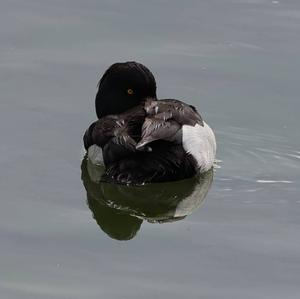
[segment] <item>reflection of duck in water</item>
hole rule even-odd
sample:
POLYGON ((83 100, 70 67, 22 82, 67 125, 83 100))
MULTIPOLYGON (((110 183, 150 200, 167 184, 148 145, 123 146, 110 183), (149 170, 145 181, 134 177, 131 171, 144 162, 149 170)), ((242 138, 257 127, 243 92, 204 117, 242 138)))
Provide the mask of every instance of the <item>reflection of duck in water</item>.
POLYGON ((133 238, 139 229, 143 220, 150 222, 160 222, 160 223, 180 220, 201 206, 213 180, 213 171, 210 171, 200 176, 184 180, 171 183, 159 183, 142 186, 127 186, 101 182, 102 173, 105 171, 103 166, 93 164, 85 157, 82 162, 82 180, 87 192, 87 200, 90 208, 96 221, 103 231, 107 233, 112 238, 120 240, 128 240, 133 238))

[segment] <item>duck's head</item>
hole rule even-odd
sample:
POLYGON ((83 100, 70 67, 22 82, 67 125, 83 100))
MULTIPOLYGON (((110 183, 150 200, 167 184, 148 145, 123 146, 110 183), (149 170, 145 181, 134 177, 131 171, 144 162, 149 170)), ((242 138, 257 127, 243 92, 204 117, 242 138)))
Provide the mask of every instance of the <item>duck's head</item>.
POLYGON ((96 111, 98 118, 111 114, 119 114, 137 105, 147 98, 152 98, 156 99, 156 83, 153 75, 148 68, 141 64, 136 62, 125 62, 123 63, 116 63, 109 67, 109 68, 104 74, 99 83, 99 88, 96 97, 95 103, 96 107, 96 111))

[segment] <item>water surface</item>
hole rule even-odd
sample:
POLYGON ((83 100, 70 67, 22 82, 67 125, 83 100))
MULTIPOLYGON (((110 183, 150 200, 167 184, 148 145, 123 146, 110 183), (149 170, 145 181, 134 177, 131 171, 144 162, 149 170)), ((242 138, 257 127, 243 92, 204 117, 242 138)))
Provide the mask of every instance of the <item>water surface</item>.
POLYGON ((146 1, 34 1, 6 0, 0 2, 0 137, 0 186, 1 190, 0 229, 0 298, 179 298, 299 298, 300 254, 300 172, 299 93, 300 3, 296 0, 274 1, 260 0, 146 1), (94 101, 97 82, 104 71, 112 62, 136 59, 148 66, 156 77, 159 97, 176 97, 195 105, 217 133, 219 168, 215 170, 212 186, 203 203, 176 221, 156 221, 173 218, 180 199, 175 204, 172 197, 173 210, 161 207, 149 218, 143 209, 136 207, 127 214, 120 211, 120 206, 91 198, 82 169, 83 163, 82 135, 89 123, 95 120, 94 101))

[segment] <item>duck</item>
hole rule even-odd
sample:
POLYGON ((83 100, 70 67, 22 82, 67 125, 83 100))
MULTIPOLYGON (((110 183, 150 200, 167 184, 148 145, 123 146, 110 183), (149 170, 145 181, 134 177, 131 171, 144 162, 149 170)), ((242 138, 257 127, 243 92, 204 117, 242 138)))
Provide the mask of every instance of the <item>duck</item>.
POLYGON ((174 99, 158 99, 156 92, 157 88, 154 76, 150 70, 142 64, 134 61, 113 63, 104 73, 98 84, 98 89, 95 100, 95 111, 98 119, 91 124, 85 132, 83 138, 84 146, 87 152, 87 156, 93 161, 91 148, 99 150, 102 155, 105 171, 101 178, 103 182, 131 185, 141 185, 152 183, 183 180, 208 171, 212 168, 216 154, 216 140, 214 132, 204 120, 196 108, 182 100, 174 99))

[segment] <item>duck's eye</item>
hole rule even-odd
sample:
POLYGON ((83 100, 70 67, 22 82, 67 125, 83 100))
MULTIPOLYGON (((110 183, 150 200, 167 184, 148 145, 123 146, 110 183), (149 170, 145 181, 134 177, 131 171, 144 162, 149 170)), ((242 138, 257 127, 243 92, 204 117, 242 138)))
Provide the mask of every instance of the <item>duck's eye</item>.
POLYGON ((128 89, 127 92, 128 95, 133 95, 134 93, 132 89, 128 89))

